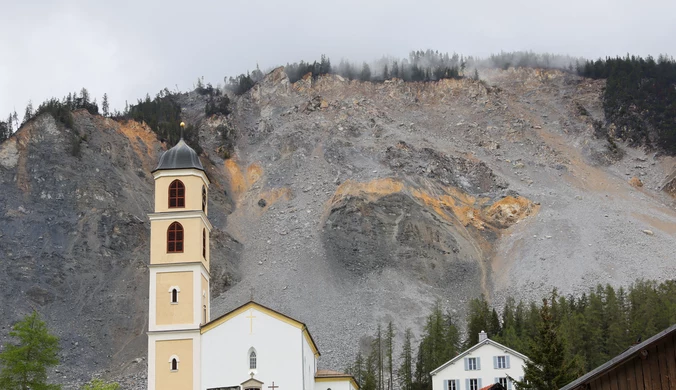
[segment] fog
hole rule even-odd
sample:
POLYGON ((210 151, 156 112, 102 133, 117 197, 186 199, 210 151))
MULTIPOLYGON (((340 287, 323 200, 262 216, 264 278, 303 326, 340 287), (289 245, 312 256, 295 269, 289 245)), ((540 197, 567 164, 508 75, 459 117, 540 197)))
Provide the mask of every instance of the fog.
POLYGON ((528 50, 591 58, 630 54, 643 55, 676 54, 676 2, 655 0, 637 1, 621 0, 549 2, 533 0, 468 2, 404 1, 396 0, 324 2, 291 0, 283 1, 166 1, 3 0, 0 30, 0 119, 15 109, 21 116, 29 99, 35 106, 51 96, 61 97, 85 87, 99 100, 107 92, 113 109, 122 109, 125 104, 164 88, 184 90, 191 89, 199 76, 215 85, 223 82, 224 76, 233 76, 255 68, 265 69, 302 60, 313 61, 325 53, 336 66, 342 58, 355 63, 376 61, 384 56, 407 58, 410 51, 430 49, 476 57, 488 57, 492 52, 528 50))

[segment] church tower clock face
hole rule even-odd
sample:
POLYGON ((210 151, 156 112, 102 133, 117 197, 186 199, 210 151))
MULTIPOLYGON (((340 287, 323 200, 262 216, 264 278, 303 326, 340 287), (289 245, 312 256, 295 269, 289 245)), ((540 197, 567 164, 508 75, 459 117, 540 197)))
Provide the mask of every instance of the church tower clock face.
POLYGON ((148 390, 188 390, 200 388, 200 328, 210 320, 209 286, 209 265, 210 259, 209 238, 212 227, 207 216, 209 180, 196 152, 181 139, 175 146, 163 154, 156 169, 152 172, 155 184, 154 212, 149 214, 150 226, 150 251, 149 272, 150 276, 148 340, 148 390))

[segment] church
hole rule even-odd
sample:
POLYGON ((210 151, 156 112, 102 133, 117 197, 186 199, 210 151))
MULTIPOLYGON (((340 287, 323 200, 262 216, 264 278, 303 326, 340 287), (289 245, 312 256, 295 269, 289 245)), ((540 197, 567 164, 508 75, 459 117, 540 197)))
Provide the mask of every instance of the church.
POLYGON ((163 154, 156 169, 152 172, 155 184, 154 211, 149 216, 151 227, 149 272, 150 276, 148 342, 148 390, 359 390, 353 376, 329 370, 317 370, 319 350, 305 324, 272 309, 251 301, 213 320, 210 311, 210 258, 209 239, 212 228, 208 218, 209 178, 196 152, 181 139, 175 146, 163 154))

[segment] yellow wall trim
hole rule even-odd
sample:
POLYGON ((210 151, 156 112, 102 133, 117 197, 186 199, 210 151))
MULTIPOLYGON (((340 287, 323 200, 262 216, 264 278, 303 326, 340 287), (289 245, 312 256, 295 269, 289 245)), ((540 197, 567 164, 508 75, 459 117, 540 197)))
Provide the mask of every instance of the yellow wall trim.
POLYGON ((163 212, 157 213, 152 213, 148 214, 149 219, 150 221, 171 220, 186 219, 200 217, 204 224, 208 229, 210 233, 213 228, 205 213, 200 210, 191 210, 189 211, 163 212))

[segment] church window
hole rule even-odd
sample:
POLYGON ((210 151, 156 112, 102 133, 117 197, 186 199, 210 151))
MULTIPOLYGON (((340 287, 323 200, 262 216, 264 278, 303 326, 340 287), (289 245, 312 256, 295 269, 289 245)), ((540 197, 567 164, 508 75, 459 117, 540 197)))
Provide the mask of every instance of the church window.
POLYGON ((178 303, 178 291, 175 287, 171 292, 171 303, 178 303))
POLYGON ((207 309, 206 305, 203 305, 203 324, 206 324, 207 320, 207 309))
POLYGON ((178 356, 174 355, 170 358, 169 363, 170 361, 171 371, 173 372, 178 371, 178 365, 179 361, 178 356))
POLYGON ((256 369, 257 365, 256 351, 251 351, 250 355, 249 356, 249 363, 250 369, 256 369))
POLYGON ((202 211, 205 212, 206 212, 207 198, 207 194, 206 187, 204 186, 202 186, 202 211))
POLYGON ((202 254, 204 259, 206 259, 206 229, 203 229, 202 246, 202 254))
POLYGON ((169 208, 181 208, 185 207, 185 187, 183 183, 179 180, 174 180, 169 187, 169 208))
POLYGON ((184 236, 183 228, 181 224, 177 222, 173 222, 169 227, 167 233, 167 253, 178 253, 183 252, 183 234, 184 236))

